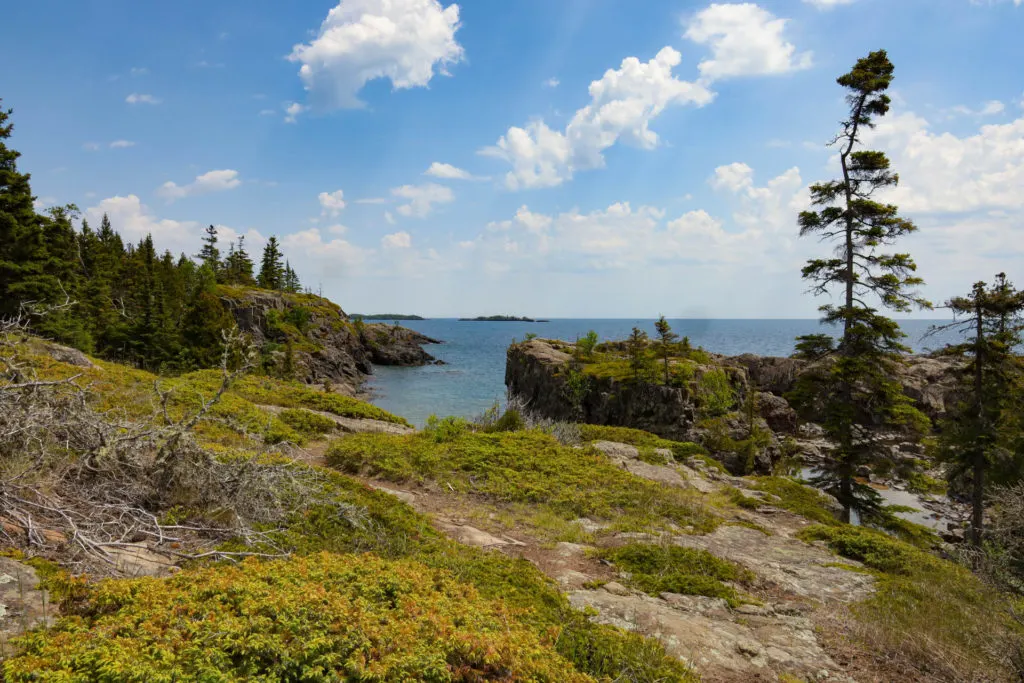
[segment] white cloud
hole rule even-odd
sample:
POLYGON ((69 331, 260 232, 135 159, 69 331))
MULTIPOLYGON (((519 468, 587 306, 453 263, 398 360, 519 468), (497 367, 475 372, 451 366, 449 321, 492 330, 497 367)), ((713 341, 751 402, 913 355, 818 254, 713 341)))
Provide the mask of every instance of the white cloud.
POLYGON ((424 174, 430 176, 442 179, 455 180, 487 180, 488 178, 474 176, 469 172, 446 163, 434 162, 424 174))
POLYGON ((985 117, 986 116, 994 116, 1005 112, 1006 108, 1005 104, 998 100, 992 100, 984 103, 979 109, 973 109, 964 105, 953 106, 950 111, 956 114, 967 116, 985 117))
POLYGON ((326 229, 329 233, 339 235, 345 234, 349 231, 347 227, 341 224, 335 224, 327 227, 326 229))
POLYGON ((318 196, 319 202, 322 208, 322 215, 328 215, 335 217, 346 207, 346 203, 343 198, 343 190, 338 190, 330 193, 326 192, 321 192, 318 196))
POLYGON ((121 149, 133 147, 137 144, 133 141, 125 140, 115 140, 108 145, 112 149, 121 149))
POLYGON ((149 73, 148 69, 144 67, 134 67, 130 69, 130 76, 137 77, 145 75, 149 73))
POLYGON ((619 69, 609 69, 601 79, 590 83, 591 103, 577 111, 564 132, 553 130, 542 121, 535 121, 525 128, 511 127, 495 146, 481 150, 483 154, 504 159, 514 167, 507 175, 505 183, 509 189, 552 187, 571 179, 575 171, 604 167, 603 152, 620 141, 645 149, 653 149, 660 142, 657 134, 650 129, 650 123, 672 104, 704 106, 714 100, 714 94, 701 84, 679 80, 672 72, 681 62, 681 53, 667 46, 648 62, 643 63, 634 57, 624 59, 619 69))
POLYGON ((900 186, 891 192, 889 198, 908 213, 918 212, 939 213, 1024 208, 1024 117, 1008 123, 984 125, 973 135, 958 137, 950 133, 935 133, 927 120, 911 112, 888 116, 865 136, 865 143, 869 148, 879 148, 891 154, 894 168, 900 173, 900 186))
POLYGON ((292 102, 284 104, 285 115, 284 122, 293 124, 297 122, 297 117, 309 108, 297 102, 292 102))
POLYGON ((384 211, 384 218, 388 224, 395 225, 396 221, 393 215, 390 211, 384 211))
POLYGON ((170 249, 173 253, 182 251, 189 253, 198 245, 201 229, 198 223, 190 221, 179 221, 156 218, 135 194, 124 196, 116 196, 104 199, 95 206, 85 210, 82 215, 94 226, 98 226, 105 213, 109 218, 114 229, 118 231, 127 242, 136 242, 148 235, 152 235, 158 250, 170 249))
POLYGON ((229 169, 223 170, 213 170, 199 176, 191 183, 180 186, 170 180, 157 189, 157 194, 170 202, 185 197, 230 190, 238 187, 243 183, 238 177, 238 171, 229 169))
POLYGON ((385 198, 373 197, 369 198, 364 198, 356 200, 355 201, 356 204, 367 205, 380 205, 388 203, 389 200, 385 198))
POLYGON ((381 240, 382 247, 389 249, 406 249, 411 248, 412 244, 410 233, 402 231, 391 234, 385 235, 381 240))
POLYGON ((149 94, 132 93, 126 97, 126 102, 133 105, 138 104, 142 104, 157 105, 163 101, 149 94))
POLYGON ((553 77, 548 79, 544 82, 544 86, 548 88, 556 88, 560 85, 560 81, 557 77, 553 77))
POLYGON ((787 20, 779 19, 756 4, 713 4, 696 14, 685 32, 685 37, 699 44, 710 46, 712 56, 699 64, 700 73, 708 80, 739 76, 780 74, 808 68, 813 64, 811 52, 797 53, 796 47, 784 39, 783 34, 787 20))
POLYGON ((839 6, 853 3, 856 0, 803 0, 805 3, 810 4, 822 9, 830 9, 839 6))
MULTIPOLYGON (((362 248, 340 238, 325 240, 319 229, 311 228, 306 230, 286 235, 281 238, 282 249, 286 253, 302 279, 314 275, 320 280, 332 280, 350 276, 358 271, 372 255, 373 251, 362 248)), ((303 283, 312 286, 313 280, 303 283)))
POLYGON ((403 204, 396 209, 401 216, 424 218, 430 214, 436 204, 442 204, 454 201, 454 194, 450 188, 433 183, 426 183, 417 186, 405 185, 391 190, 392 195, 401 199, 408 200, 409 204, 403 204))
POLYGON ((455 3, 444 8, 439 0, 341 0, 328 14, 314 39, 307 44, 296 45, 288 59, 302 64, 299 74, 313 102, 331 108, 354 108, 363 106, 357 95, 368 81, 381 78, 389 79, 394 89, 428 86, 436 71, 444 74, 447 66, 459 62, 463 56, 463 48, 454 38, 459 26, 459 7, 455 3))
POLYGON ((734 163, 729 165, 719 167, 715 169, 715 174, 711 181, 711 185, 717 189, 726 189, 735 192, 748 187, 752 186, 753 178, 753 169, 748 165, 744 163, 734 163))
POLYGON ((100 143, 94 142, 87 142, 83 144, 83 149, 86 151, 98 151, 101 147, 100 143))

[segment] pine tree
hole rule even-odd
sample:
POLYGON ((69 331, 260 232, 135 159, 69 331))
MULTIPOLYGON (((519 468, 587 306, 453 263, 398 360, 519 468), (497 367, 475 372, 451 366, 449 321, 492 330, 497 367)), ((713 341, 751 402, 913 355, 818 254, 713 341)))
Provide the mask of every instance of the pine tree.
POLYGON ((663 359, 664 365, 664 381, 667 386, 670 382, 670 368, 669 361, 678 340, 679 336, 673 332, 669 324, 664 316, 660 316, 655 326, 658 336, 657 354, 663 359))
POLYGON ((830 372, 807 376, 799 393, 822 406, 825 431, 836 449, 814 480, 843 504, 846 522, 854 509, 869 514, 878 510, 879 496, 873 489, 854 480, 860 466, 884 466, 888 451, 869 437, 869 429, 876 423, 904 425, 922 419, 893 377, 892 369, 904 347, 898 325, 870 304, 876 298, 884 307, 901 312, 931 306, 913 290, 923 281, 914 275, 916 265, 908 254, 882 254, 878 250, 917 230, 912 222, 900 216, 898 207, 874 200, 877 191, 897 186, 899 179, 884 152, 859 150, 862 134, 889 111, 890 99, 885 93, 893 79, 894 67, 883 50, 859 60, 851 71, 836 81, 848 91, 849 114, 836 138, 843 178, 811 186, 812 203, 818 209, 799 214, 800 236, 812 236, 835 244, 832 258, 810 260, 803 270, 803 277, 813 283, 812 292, 827 295, 834 284, 839 287, 843 303, 821 307, 824 323, 842 326, 842 333, 830 372))
POLYGON ((633 327, 631 334, 627 339, 626 345, 629 358, 629 366, 636 382, 646 377, 650 369, 650 363, 647 355, 648 337, 647 333, 641 330, 637 327, 633 327))
POLYGON ((244 246, 245 236, 239 236, 238 247, 235 253, 235 258, 233 266, 233 283, 244 286, 255 286, 256 282, 253 276, 253 269, 254 265, 252 260, 244 246))
POLYGON ((292 293, 297 293, 301 292, 301 284, 296 272, 291 268, 290 263, 286 260, 284 275, 283 287, 284 291, 292 293))
POLYGON ((10 316, 18 313, 23 303, 47 301, 52 293, 52 283, 45 279, 44 269, 46 260, 44 235, 41 224, 42 218, 35 213, 29 180, 31 175, 17 172, 17 163, 20 153, 7 147, 5 140, 10 138, 14 124, 9 122, 12 111, 0 109, 0 316, 10 316))
POLYGON ((203 237, 203 246, 197 257, 202 263, 208 265, 212 269, 215 274, 220 272, 221 268, 221 261, 220 252, 216 245, 218 241, 217 230, 215 226, 211 224, 205 229, 205 237, 203 237))
MULTIPOLYGON (((977 282, 969 295, 952 299, 945 305, 954 313, 955 322, 942 328, 956 328, 970 333, 972 337, 968 342, 946 348, 948 353, 966 360, 963 370, 966 398, 951 409, 941 427, 940 456, 952 465, 947 474, 952 481, 970 478, 972 507, 971 542, 981 546, 984 527, 985 495, 993 474, 998 482, 999 469, 1020 476, 1020 462, 998 468, 999 456, 1020 461, 1019 454, 1014 453, 1014 446, 1020 439, 1021 386, 1024 381, 1024 368, 1014 351, 1021 345, 1024 328, 1024 292, 1017 291, 1001 272, 991 288, 984 282, 977 282)), ((1016 482, 1006 480, 997 483, 1011 484, 1016 482)))
POLYGON ((261 267, 258 277, 258 285, 264 289, 281 290, 284 283, 284 268, 282 264, 282 255, 275 236, 271 236, 264 248, 261 267))

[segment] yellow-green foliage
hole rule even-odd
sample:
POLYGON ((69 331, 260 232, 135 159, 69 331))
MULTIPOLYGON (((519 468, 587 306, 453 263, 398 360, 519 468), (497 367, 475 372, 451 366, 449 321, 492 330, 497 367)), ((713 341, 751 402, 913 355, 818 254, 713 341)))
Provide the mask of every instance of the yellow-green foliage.
POLYGON ((785 509, 822 524, 831 525, 839 525, 839 521, 833 513, 828 499, 816 489, 799 483, 791 479, 783 477, 757 477, 752 479, 750 489, 766 492, 777 498, 768 501, 772 505, 785 509))
POLYGON ((280 420, 300 433, 314 435, 322 435, 333 431, 337 426, 334 420, 319 414, 303 409, 286 409, 279 414, 280 420))
POLYGON ((718 462, 706 457, 707 453, 705 449, 697 444, 689 442, 681 442, 664 439, 648 432, 634 428, 599 425, 579 424, 581 439, 586 442, 603 441, 608 441, 633 445, 641 449, 668 449, 672 451, 675 459, 682 461, 692 457, 704 460, 710 460, 716 468, 725 469, 718 462))
POLYGON ((736 393, 731 385, 729 377, 725 371, 719 368, 709 368, 700 373, 696 383, 696 393, 699 401, 702 414, 710 417, 724 415, 736 405, 736 393))
POLYGON ((1024 646, 1024 631, 1009 618, 1009 599, 987 587, 968 570, 879 531, 847 525, 835 526, 816 525, 800 531, 799 537, 807 541, 823 541, 839 555, 862 562, 876 573, 877 583, 874 595, 853 609, 872 648, 898 652, 921 668, 924 673, 942 680, 1011 680, 1009 664, 1003 656, 1013 648, 1024 646))
POLYGON ((240 567, 214 567, 186 570, 172 578, 103 582, 49 633, 34 633, 22 639, 20 654, 4 662, 7 681, 36 681, 42 677, 73 681, 157 681, 190 680, 245 681, 318 680, 380 680, 464 681, 503 680, 583 682, 594 679, 582 674, 500 603, 482 599, 475 589, 442 572, 411 561, 388 561, 369 555, 316 555, 279 562, 246 561, 240 567))
POLYGON ((635 543, 602 551, 602 557, 614 563, 619 570, 630 574, 627 583, 655 597, 664 592, 722 598, 734 606, 741 602, 736 590, 722 582, 748 582, 753 580, 753 574, 732 562, 719 558, 704 550, 674 546, 635 543))
POLYGON ((715 521, 705 512, 696 495, 689 491, 644 480, 617 467, 595 450, 562 446, 550 435, 537 431, 530 431, 488 434, 463 431, 446 440, 439 440, 431 433, 400 436, 377 434, 355 435, 333 443, 327 453, 328 463, 348 473, 364 472, 395 481, 431 479, 452 485, 456 489, 491 501, 530 503, 546 507, 566 519, 584 517, 611 519, 624 524, 622 517, 654 523, 671 522, 707 530, 714 527, 715 521))

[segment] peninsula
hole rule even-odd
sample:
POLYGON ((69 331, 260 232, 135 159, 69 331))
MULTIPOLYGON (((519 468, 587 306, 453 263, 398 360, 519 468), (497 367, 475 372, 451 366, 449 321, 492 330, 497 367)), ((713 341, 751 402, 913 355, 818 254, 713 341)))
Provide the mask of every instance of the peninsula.
POLYGON ((495 315, 493 316, 482 316, 471 318, 459 318, 459 321, 492 322, 517 322, 540 323, 550 322, 547 320, 539 319, 535 319, 527 317, 508 316, 500 315, 495 315))

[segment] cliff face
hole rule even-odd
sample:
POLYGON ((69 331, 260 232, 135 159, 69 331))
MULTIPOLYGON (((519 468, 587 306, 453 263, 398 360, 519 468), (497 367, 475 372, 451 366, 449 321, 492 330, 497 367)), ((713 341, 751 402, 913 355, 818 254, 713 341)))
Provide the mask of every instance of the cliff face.
POLYGON ((365 378, 373 372, 373 364, 411 366, 437 362, 421 345, 439 342, 409 329, 382 324, 363 324, 352 321, 339 306, 323 298, 305 294, 296 294, 230 287, 221 287, 221 299, 234 318, 240 329, 250 335, 261 350, 265 367, 292 373, 295 379, 310 383, 328 382, 349 393, 354 393, 365 378))
MULTIPOLYGON (((569 344, 534 339, 508 348, 505 383, 511 394, 526 402, 529 410, 551 419, 637 428, 671 440, 698 442, 706 447, 733 472, 745 473, 753 469, 767 473, 789 448, 817 450, 814 440, 802 438, 798 416, 783 396, 792 389, 801 373, 814 369, 814 365, 802 360, 749 355, 730 357, 702 354, 700 363, 690 362, 688 380, 669 387, 660 382, 636 382, 621 376, 602 376, 601 370, 588 365, 574 369, 569 344), (754 426, 744 410, 749 393, 754 392, 754 426), (744 440, 749 439, 758 430, 756 450, 744 447, 744 440), (716 374, 718 383, 704 380, 716 374), (753 461, 748 460, 751 450, 757 451, 753 461)), ((945 417, 947 407, 956 400, 956 364, 947 358, 909 357, 899 367, 898 378, 919 409, 935 422, 945 417)), ((916 458, 919 448, 905 442, 898 433, 885 436, 916 458)), ((814 414, 803 415, 813 423, 814 414)))
POLYGON ((527 402, 529 409, 552 419, 615 426, 627 426, 649 431, 665 438, 686 441, 696 418, 696 407, 687 389, 645 383, 635 384, 620 382, 610 378, 589 377, 586 391, 580 390, 569 370, 570 355, 539 339, 511 346, 507 352, 506 385, 511 393, 527 402))

